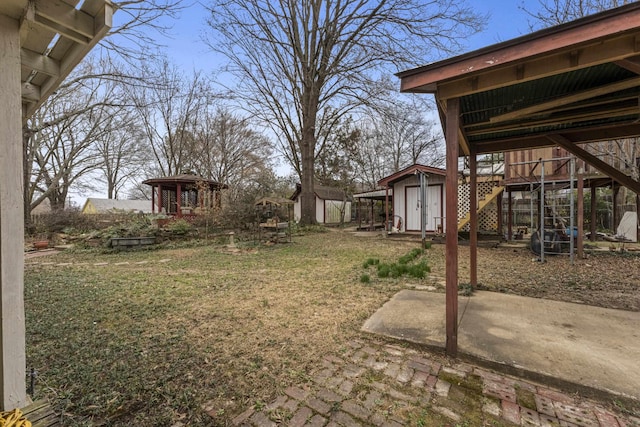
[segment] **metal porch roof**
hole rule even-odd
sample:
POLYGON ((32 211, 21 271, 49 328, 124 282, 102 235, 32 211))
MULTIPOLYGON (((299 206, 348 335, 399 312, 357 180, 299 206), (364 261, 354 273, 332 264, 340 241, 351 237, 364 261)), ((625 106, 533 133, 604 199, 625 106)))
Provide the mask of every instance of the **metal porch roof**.
POLYGON ((640 3, 636 2, 621 7, 442 61, 399 73, 402 92, 434 93, 444 123, 449 99, 458 98, 460 103, 460 154, 468 154, 471 145, 477 153, 498 152, 553 145, 574 144, 636 136, 640 135, 640 3))

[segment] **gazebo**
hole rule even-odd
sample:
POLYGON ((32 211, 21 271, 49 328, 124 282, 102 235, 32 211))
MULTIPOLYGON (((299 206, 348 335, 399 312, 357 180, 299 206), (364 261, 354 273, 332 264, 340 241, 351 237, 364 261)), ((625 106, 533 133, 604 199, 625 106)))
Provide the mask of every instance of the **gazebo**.
POLYGON ((152 213, 162 213, 178 217, 196 215, 207 210, 221 206, 221 190, 229 187, 227 185, 195 175, 189 174, 182 174, 172 176, 149 179, 142 182, 152 187, 152 213))

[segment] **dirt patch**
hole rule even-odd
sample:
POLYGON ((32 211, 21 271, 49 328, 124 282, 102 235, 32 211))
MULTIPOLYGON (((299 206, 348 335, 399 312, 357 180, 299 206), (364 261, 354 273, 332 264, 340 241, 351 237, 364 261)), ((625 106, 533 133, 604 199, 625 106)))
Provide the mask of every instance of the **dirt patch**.
MULTIPOLYGON (((526 248, 487 248, 483 247, 478 249, 478 281, 483 289, 531 297, 584 304, 601 307, 634 311, 640 311, 640 256, 636 253, 595 252, 588 254, 586 259, 576 259, 572 266, 568 256, 547 256, 544 263, 539 262, 537 257, 526 248)), ((459 247, 459 279, 461 283, 469 281, 469 247, 459 247)), ((444 264, 435 264, 435 260, 444 261, 443 257, 434 258, 433 270, 444 273, 444 264)), ((444 245, 436 245, 433 250, 437 252, 444 251, 444 245)))

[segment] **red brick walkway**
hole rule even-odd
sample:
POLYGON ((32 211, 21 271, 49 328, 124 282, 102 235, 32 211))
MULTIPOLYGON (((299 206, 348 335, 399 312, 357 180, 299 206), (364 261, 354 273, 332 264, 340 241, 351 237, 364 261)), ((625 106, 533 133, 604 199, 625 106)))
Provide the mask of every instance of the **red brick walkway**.
POLYGON ((232 425, 239 426, 263 427, 283 425, 300 427, 343 426, 469 426, 531 426, 640 427, 640 418, 614 412, 601 404, 543 386, 497 373, 461 362, 455 362, 440 356, 370 340, 359 340, 350 343, 347 350, 339 355, 326 355, 315 371, 310 373, 312 380, 307 383, 289 387, 272 402, 262 407, 251 407, 232 419, 232 425))

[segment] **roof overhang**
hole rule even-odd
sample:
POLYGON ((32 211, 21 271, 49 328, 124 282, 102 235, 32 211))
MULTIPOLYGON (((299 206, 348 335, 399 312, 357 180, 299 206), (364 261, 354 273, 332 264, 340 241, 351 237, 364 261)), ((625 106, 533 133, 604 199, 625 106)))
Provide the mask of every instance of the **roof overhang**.
POLYGON ((444 177, 446 174, 446 170, 438 168, 417 164, 414 164, 401 170, 378 181, 378 185, 382 187, 387 187, 392 185, 397 182, 406 178, 406 177, 415 175, 419 173, 423 173, 428 174, 442 176, 444 177))
POLYGON ((89 52, 111 28, 114 8, 110 0, 31 0, 1 0, 0 5, 0 15, 5 15, 20 22, 21 73, 23 116, 26 118, 32 115, 35 111, 57 88, 73 69, 89 52))
POLYGON ((461 154, 498 152, 557 145, 573 149, 576 144, 638 136, 640 132, 640 3, 637 2, 442 61, 399 73, 402 92, 434 94, 443 125, 446 129, 447 102, 458 98, 460 107, 460 123, 458 137, 461 154))

